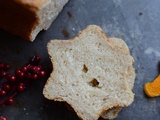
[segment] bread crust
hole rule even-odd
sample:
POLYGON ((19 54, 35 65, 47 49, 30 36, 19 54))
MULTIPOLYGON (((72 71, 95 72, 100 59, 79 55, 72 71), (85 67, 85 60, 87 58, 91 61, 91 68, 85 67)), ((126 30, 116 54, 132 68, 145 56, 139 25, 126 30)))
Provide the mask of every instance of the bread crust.
POLYGON ((42 6, 42 5, 48 1, 50 0, 11 0, 14 1, 19 4, 23 5, 23 6, 28 8, 29 9, 34 11, 39 10, 42 6))
POLYGON ((64 5, 69 1, 67 0, 0 0, 1 4, 0 5, 0 28, 1 28, 7 31, 24 39, 28 40, 33 41, 39 32, 44 29, 45 30, 47 30, 50 26, 53 21, 57 16, 62 9, 64 5))
MULTIPOLYGON (((83 114, 78 109, 74 102, 66 97, 67 96, 59 95, 62 97, 54 96, 51 92, 54 85, 54 81, 56 84, 60 84, 62 82, 58 82, 59 81, 56 77, 56 80, 55 79, 57 73, 56 70, 58 70, 57 66, 55 66, 55 62, 57 62, 52 55, 54 55, 56 58, 55 54, 57 53, 53 52, 52 53, 52 49, 56 50, 58 49, 57 46, 59 46, 65 48, 65 46, 68 46, 72 44, 72 42, 76 42, 77 40, 81 40, 84 38, 82 37, 86 32, 89 37, 90 35, 90 33, 95 35, 100 38, 102 37, 106 40, 108 45, 113 49, 116 51, 121 53, 122 54, 126 54, 126 56, 130 57, 130 60, 134 59, 128 54, 128 49, 126 49, 122 47, 115 47, 114 44, 109 43, 109 38, 107 38, 101 28, 97 26, 93 25, 91 25, 84 30, 78 34, 78 36, 70 40, 61 40, 63 41, 57 40, 51 41, 49 42, 47 47, 48 47, 49 54, 53 65, 54 66, 54 70, 51 74, 43 90, 43 92, 44 96, 48 99, 59 101, 64 101, 71 105, 73 109, 74 109, 78 116, 84 119, 85 120, 97 120, 104 112, 105 111, 115 106, 118 107, 122 107, 130 105, 133 101, 133 93, 130 94, 126 104, 122 103, 123 102, 115 103, 113 102, 106 106, 102 107, 102 109, 96 111, 96 116, 95 114, 94 119, 92 115, 91 114, 92 118, 87 118, 83 117, 83 114), (53 82, 53 86, 51 85, 53 82), (118 50, 121 49, 123 50, 118 50), (57 83, 56 81, 57 80, 57 83)), ((126 87, 125 89, 130 91, 132 90, 127 85, 127 81, 124 81, 123 85, 122 85, 124 89, 124 85, 126 87)), ((61 94, 58 90, 57 90, 56 94, 58 95, 61 94)), ((124 73, 124 78, 126 78, 126 76, 124 73)), ((132 62, 129 64, 132 65, 132 62)), ((62 81, 64 79, 60 80, 62 81)), ((105 45, 105 40, 104 43, 105 45)), ((64 80, 63 82, 65 82, 64 80)), ((58 56, 58 53, 57 54, 58 56)), ((84 111, 85 113, 85 110, 84 111)))
POLYGON ((20 4, 17 4, 17 2, 8 0, 1 0, 3 1, 0 5, 0 27, 7 31, 8 31, 13 34, 18 35, 25 39, 29 40, 33 39, 31 37, 31 33, 32 31, 39 22, 39 20, 36 15, 36 13, 20 4))

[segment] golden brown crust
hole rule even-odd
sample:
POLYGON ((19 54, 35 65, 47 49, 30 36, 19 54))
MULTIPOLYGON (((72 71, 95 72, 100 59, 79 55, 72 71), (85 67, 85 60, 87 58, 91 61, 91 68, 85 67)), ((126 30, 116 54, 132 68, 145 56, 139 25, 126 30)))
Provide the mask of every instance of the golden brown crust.
POLYGON ((36 13, 32 11, 20 4, 18 4, 14 1, 11 1, 3 0, 3 3, 1 0, 0 9, 0 28, 1 28, 8 31, 13 34, 20 36, 25 39, 29 40, 33 39, 31 37, 31 33, 32 31, 39 22, 38 17, 37 19, 36 13))
POLYGON ((27 9, 35 10, 39 10, 44 3, 48 1, 49 0, 12 0, 15 2, 24 6, 25 7, 29 8, 27 9))

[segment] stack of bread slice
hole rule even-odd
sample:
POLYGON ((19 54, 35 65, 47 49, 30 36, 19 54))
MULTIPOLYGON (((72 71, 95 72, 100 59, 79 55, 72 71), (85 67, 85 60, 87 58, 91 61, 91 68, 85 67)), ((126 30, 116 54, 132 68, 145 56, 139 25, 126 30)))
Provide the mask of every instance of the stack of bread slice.
POLYGON ((116 117, 121 108, 129 105, 133 102, 134 98, 134 94, 132 92, 135 76, 133 65, 134 60, 130 53, 128 48, 124 41, 120 39, 114 38, 109 38, 106 36, 101 28, 95 25, 91 25, 81 32, 80 32, 78 36, 70 40, 52 40, 47 44, 48 52, 54 68, 44 87, 43 92, 44 96, 48 99, 58 101, 62 101, 66 102, 70 104, 80 118, 84 120, 96 120, 100 117, 107 119, 112 119, 116 117))

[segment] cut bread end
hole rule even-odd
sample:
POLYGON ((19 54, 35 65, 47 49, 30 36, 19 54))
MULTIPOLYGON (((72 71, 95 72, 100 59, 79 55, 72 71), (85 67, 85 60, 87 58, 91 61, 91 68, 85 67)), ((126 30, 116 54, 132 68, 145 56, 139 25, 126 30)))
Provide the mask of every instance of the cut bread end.
POLYGON ((50 26, 52 23, 56 18, 63 8, 64 6, 68 1, 69 0, 47 0, 49 1, 45 2, 45 5, 44 3, 38 13, 39 22, 36 26, 31 33, 31 37, 30 40, 33 41, 36 37, 38 33, 42 30, 47 30, 50 26))
POLYGON ((50 26, 53 21, 58 15, 63 8, 63 6, 69 1, 67 0, 24 0, 3 0, 5 1, 1 1, 0 8, 0 28, 1 28, 7 31, 24 39, 31 41, 35 40, 36 37, 38 33, 42 30, 47 30, 50 26))

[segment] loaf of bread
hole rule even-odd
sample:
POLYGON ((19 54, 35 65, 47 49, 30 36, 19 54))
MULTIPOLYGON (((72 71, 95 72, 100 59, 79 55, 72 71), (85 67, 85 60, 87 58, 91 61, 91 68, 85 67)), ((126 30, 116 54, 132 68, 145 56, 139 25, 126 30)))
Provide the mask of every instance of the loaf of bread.
POLYGON ((47 47, 49 55, 53 65, 54 70, 53 70, 44 87, 43 92, 44 96, 48 99, 58 101, 64 101, 70 104, 80 118, 84 120, 97 120, 101 116, 105 118, 109 118, 114 111, 118 112, 122 107, 130 105, 134 99, 134 95, 131 89, 133 85, 134 81, 134 70, 132 66, 134 61, 132 56, 130 55, 129 50, 127 46, 124 41, 119 39, 113 38, 107 38, 102 29, 95 25, 90 25, 84 30, 76 37, 70 40, 53 40, 49 42, 47 47), (128 75, 132 74, 131 77, 128 75), (112 111, 110 114, 110 110, 112 111))
POLYGON ((4 30, 8 31, 13 34, 17 35, 27 40, 33 41, 39 32, 44 29, 45 30, 47 30, 50 26, 53 21, 57 16, 62 9, 64 5, 69 1, 67 0, 1 0, 0 7, 0 28, 4 29, 4 30))

